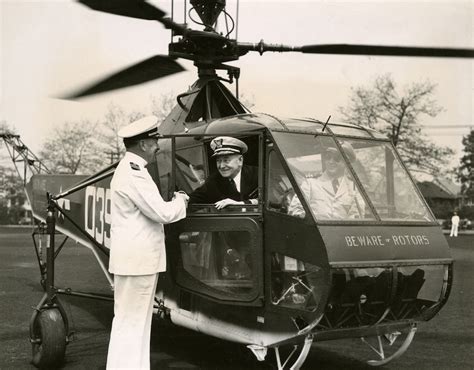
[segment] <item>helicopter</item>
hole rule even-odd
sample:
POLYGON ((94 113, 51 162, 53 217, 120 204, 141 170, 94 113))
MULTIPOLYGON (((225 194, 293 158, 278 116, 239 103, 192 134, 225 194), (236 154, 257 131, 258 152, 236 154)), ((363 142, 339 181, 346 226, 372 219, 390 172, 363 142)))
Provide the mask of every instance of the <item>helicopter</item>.
MULTIPOLYGON (((370 365, 383 365, 403 354, 412 342, 419 322, 432 319, 447 301, 452 284, 453 262, 444 236, 396 150, 384 135, 365 127, 310 118, 290 119, 250 111, 221 83, 237 81, 240 69, 227 64, 253 52, 297 52, 309 54, 333 54, 473 58, 474 50, 460 49, 338 44, 293 46, 239 42, 215 31, 215 24, 222 13, 226 18, 225 0, 189 0, 204 29, 196 30, 167 18, 162 10, 145 1, 104 1, 80 0, 81 4, 97 11, 158 22, 173 32, 168 55, 154 56, 67 97, 73 99, 135 85, 183 71, 177 59, 192 60, 198 71, 198 79, 189 90, 177 96, 177 105, 160 125, 161 149, 149 169, 163 197, 168 200, 176 189, 192 193, 215 168, 209 147, 210 139, 226 135, 240 138, 249 148, 245 162, 259 168, 258 205, 232 206, 218 211, 210 204, 191 206, 185 220, 165 227, 169 271, 160 280, 156 294, 156 315, 174 324, 247 346, 259 361, 266 360, 269 349, 274 351, 278 368, 301 368, 314 342, 342 338, 362 338, 374 352, 376 358, 368 361, 370 365), (353 183, 360 205, 357 217, 324 218, 301 188, 307 179, 320 177, 325 168, 324 150, 329 147, 336 148, 353 183), (296 199, 304 211, 296 215, 289 210, 296 199), (343 149, 348 143, 354 149, 355 159, 343 149), (228 237, 236 238, 235 248, 229 248, 228 237), (228 79, 221 78, 216 71, 226 71, 228 79), (239 259, 228 250, 238 250, 239 259)), ((54 278, 55 259, 65 244, 55 247, 55 236, 58 231, 90 249, 112 288, 114 280, 107 270, 110 241, 110 183, 116 163, 91 176, 48 175, 40 170, 24 185, 35 218, 43 223, 38 232, 47 235, 46 262, 42 260, 41 247, 36 247, 45 293, 31 317, 30 333, 34 365, 44 368, 62 362, 69 339, 68 319, 59 299, 60 294, 102 299, 113 297, 58 288, 54 278)), ((28 164, 36 164, 23 149, 18 151, 28 164)))

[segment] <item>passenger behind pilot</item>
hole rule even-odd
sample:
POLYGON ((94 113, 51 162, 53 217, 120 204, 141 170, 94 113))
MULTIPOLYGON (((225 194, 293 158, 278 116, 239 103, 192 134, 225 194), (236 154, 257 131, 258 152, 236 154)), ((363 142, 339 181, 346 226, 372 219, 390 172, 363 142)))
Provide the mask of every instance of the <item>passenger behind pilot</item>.
MULTIPOLYGON (((301 185, 301 190, 310 204, 311 209, 315 212, 317 219, 322 220, 330 220, 362 218, 364 211, 364 202, 357 189, 355 184, 348 176, 346 172, 346 165, 340 151, 335 147, 329 147, 322 153, 323 171, 322 175, 316 178, 308 178, 301 185)), ((289 205, 288 214, 300 217, 305 217, 305 212, 301 203, 295 195, 289 205)), ((350 162, 354 162, 356 158, 355 152, 349 143, 343 143, 342 146, 350 162)))
POLYGON ((216 158, 217 172, 209 176, 207 180, 199 187, 190 194, 189 204, 207 204, 214 203, 216 208, 220 210, 230 205, 237 204, 257 204, 256 190, 258 189, 258 171, 256 167, 248 166, 244 165, 244 161, 243 154, 247 153, 248 147, 244 142, 236 138, 223 136, 214 138, 211 142, 210 146, 214 153, 211 156, 216 158))

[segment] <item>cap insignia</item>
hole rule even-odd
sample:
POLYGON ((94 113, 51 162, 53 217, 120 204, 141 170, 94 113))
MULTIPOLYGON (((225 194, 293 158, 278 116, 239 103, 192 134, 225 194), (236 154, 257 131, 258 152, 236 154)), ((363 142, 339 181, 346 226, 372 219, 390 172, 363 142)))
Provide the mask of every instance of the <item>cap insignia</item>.
POLYGON ((218 140, 214 140, 215 145, 215 149, 219 149, 222 148, 223 144, 223 139, 216 139, 218 140))

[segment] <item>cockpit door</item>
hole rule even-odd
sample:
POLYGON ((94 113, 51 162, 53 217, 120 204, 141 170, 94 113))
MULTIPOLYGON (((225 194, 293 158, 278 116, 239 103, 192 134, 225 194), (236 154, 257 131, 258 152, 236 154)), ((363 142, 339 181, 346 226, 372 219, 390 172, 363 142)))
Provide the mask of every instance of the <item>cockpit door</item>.
MULTIPOLYGON (((168 267, 175 282, 183 289, 193 294, 221 303, 254 306, 263 306, 263 249, 262 226, 262 204, 232 205, 218 211, 213 204, 189 206, 186 219, 167 226, 167 241, 168 267)), ((192 191, 203 182, 201 175, 208 175, 216 164, 209 162, 208 141, 177 137, 174 155, 174 175, 170 177, 176 180, 176 189, 192 191), (199 171, 199 177, 193 178, 199 171)), ((256 158, 243 159, 252 165, 258 164, 263 160, 261 149, 263 140, 261 134, 242 138, 249 147, 249 153, 257 154, 256 158)), ((263 174, 259 173, 259 188, 262 188, 263 174)), ((258 165, 259 171, 263 172, 263 165, 258 165)))
POLYGON ((242 214, 200 217, 191 216, 180 222, 169 226, 171 246, 168 253, 172 262, 171 271, 176 283, 186 290, 198 295, 223 303, 239 303, 243 305, 253 305, 260 306, 262 302, 263 283, 262 258, 262 235, 260 223, 256 214, 252 214, 239 210, 242 214))

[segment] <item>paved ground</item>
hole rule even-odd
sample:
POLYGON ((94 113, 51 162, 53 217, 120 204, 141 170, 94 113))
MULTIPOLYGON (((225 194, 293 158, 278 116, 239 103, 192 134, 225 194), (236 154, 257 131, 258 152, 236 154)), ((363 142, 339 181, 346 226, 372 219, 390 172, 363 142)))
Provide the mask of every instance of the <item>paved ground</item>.
MULTIPOLYGON (((404 356, 383 368, 388 369, 474 369, 474 234, 468 234, 448 239, 455 261, 455 283, 450 299, 439 315, 428 323, 421 324, 413 344, 404 356)), ((39 275, 29 229, 0 228, 0 369, 34 369, 29 363, 31 352, 28 336, 28 328, 33 306, 37 304, 43 294, 39 282, 39 275)), ((258 364, 245 348, 175 327, 164 326, 156 321, 153 326, 152 353, 152 369, 270 369, 274 366, 258 364)), ((69 297, 62 300, 71 318, 71 325, 75 332, 75 339, 68 347, 64 369, 104 369, 105 365, 109 331, 112 317, 112 303, 69 297)), ((97 291, 97 286, 106 287, 106 281, 89 252, 70 241, 58 259, 57 278, 63 286, 71 286, 86 291, 97 291)), ((370 369, 360 358, 361 350, 357 340, 327 342, 314 345, 303 369, 370 369)))

